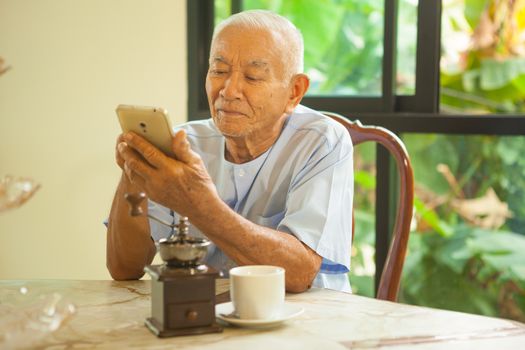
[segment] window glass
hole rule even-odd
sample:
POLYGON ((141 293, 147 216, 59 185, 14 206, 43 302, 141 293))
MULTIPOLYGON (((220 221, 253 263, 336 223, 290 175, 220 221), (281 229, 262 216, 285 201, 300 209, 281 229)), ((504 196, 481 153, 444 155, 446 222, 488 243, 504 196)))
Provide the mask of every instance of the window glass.
POLYGON ((415 190, 415 218, 404 269, 400 301, 409 303, 521 320, 525 320, 525 224, 525 159, 521 156, 525 151, 525 139, 521 137, 427 135, 413 134, 403 137, 412 161, 416 181, 415 190))
POLYGON ((397 53, 397 60, 396 91, 398 95, 411 95, 415 94, 415 75, 416 59, 417 37, 417 18, 418 0, 399 0, 398 5, 397 53))
POLYGON ((231 15, 231 0, 225 1, 226 0, 222 0, 220 1, 214 1, 214 20, 215 24, 219 23, 231 15))
POLYGON ((350 282, 353 293, 370 297, 374 297, 375 256, 375 208, 376 168, 375 164, 376 152, 376 146, 372 143, 364 143, 355 147, 354 154, 354 177, 355 181, 354 192, 354 237, 351 255, 351 270, 349 274, 350 282))
POLYGON ((381 85, 382 73, 384 0, 371 0, 367 1, 355 0, 297 0, 293 1, 279 0, 246 0, 242 2, 242 9, 268 9, 278 13, 290 19, 302 32, 305 43, 305 72, 311 77, 311 86, 307 95, 370 96, 380 96, 382 89, 381 85))
POLYGON ((525 1, 477 0, 443 0, 442 33, 441 84, 441 112, 474 114, 493 113, 525 113, 525 1))

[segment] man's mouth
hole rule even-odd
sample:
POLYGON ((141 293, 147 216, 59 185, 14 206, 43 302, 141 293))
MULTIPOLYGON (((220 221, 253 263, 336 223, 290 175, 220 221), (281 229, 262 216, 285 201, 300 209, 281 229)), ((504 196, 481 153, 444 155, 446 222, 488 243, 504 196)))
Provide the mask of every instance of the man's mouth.
POLYGON ((217 113, 218 113, 220 117, 243 117, 246 115, 243 113, 235 110, 221 109, 217 109, 217 113))

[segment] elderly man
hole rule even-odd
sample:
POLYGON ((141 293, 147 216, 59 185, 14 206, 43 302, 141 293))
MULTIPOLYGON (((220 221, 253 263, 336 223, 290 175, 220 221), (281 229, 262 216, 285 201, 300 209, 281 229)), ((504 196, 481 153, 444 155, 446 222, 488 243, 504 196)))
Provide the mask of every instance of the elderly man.
POLYGON ((123 193, 145 191, 149 199, 147 210, 169 221, 176 221, 178 215, 187 216, 192 225, 192 234, 210 239, 213 243, 205 263, 227 273, 232 266, 253 264, 276 265, 286 269, 286 289, 291 292, 300 292, 314 286, 350 291, 350 287, 346 273, 349 269, 351 238, 351 212, 353 188, 352 143, 346 130, 334 121, 299 104, 309 86, 309 79, 303 72, 303 45, 301 33, 287 19, 267 11, 255 10, 236 14, 222 22, 215 30, 212 42, 206 88, 212 119, 187 123, 181 126, 173 139, 175 159, 167 156, 136 134, 122 134, 117 141, 116 159, 123 172, 113 203, 108 224, 107 247, 107 266, 114 279, 139 279, 143 274, 144 265, 150 264, 156 252, 154 241, 169 235, 170 230, 144 217, 130 217, 123 193))

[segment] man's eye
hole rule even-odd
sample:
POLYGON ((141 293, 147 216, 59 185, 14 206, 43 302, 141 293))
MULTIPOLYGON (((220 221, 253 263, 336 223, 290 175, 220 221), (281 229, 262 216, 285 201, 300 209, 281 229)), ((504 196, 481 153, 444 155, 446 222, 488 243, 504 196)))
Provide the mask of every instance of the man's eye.
POLYGON ((246 76, 246 79, 250 81, 255 81, 259 80, 257 77, 253 76, 246 76))
POLYGON ((226 71, 222 70, 212 70, 212 72, 211 70, 212 74, 217 75, 222 75, 227 73, 226 71))

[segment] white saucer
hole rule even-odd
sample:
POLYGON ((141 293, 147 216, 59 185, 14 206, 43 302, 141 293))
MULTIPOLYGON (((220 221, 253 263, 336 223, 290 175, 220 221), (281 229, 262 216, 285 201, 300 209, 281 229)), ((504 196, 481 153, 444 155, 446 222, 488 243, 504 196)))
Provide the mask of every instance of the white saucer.
POLYGON ((232 302, 226 302, 228 303, 216 304, 215 309, 216 317, 221 320, 237 326, 251 328, 263 328, 276 326, 288 320, 298 316, 304 312, 304 308, 294 304, 286 303, 284 305, 280 316, 276 319, 264 320, 239 319, 234 313, 234 308, 232 302))

